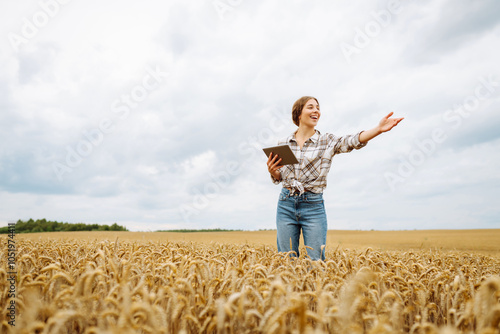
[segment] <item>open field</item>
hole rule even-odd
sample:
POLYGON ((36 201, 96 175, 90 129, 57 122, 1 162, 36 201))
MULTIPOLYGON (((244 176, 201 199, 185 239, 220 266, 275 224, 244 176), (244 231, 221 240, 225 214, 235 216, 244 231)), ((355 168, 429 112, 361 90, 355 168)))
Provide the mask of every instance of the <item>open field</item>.
MULTIPOLYGON (((0 333, 88 333, 122 334, 137 333, 256 333, 429 334, 500 334, 500 263, 498 230, 476 230, 472 231, 403 231, 395 232, 329 231, 326 261, 309 261, 303 247, 299 259, 275 251, 275 231, 190 233, 66 232, 15 235, 16 258, 14 269, 8 267, 6 256, 0 258, 0 320, 0 333), (16 327, 9 324, 14 314, 16 327), (15 301, 14 313, 9 309, 15 301)), ((2 235, 0 242, 8 246, 8 236, 2 235)))
MULTIPOLYGON (((414 249, 427 250, 431 249, 456 250, 500 256, 500 229, 478 229, 476 230, 424 230, 402 231, 361 231, 329 230, 327 238, 327 248, 334 249, 338 247, 360 250, 370 247, 379 250, 405 250, 414 249)), ((173 233, 169 232, 65 232, 21 234, 17 238, 27 238, 31 240, 42 238, 70 239, 77 238, 87 240, 110 240, 114 241, 117 237, 121 240, 152 241, 172 241, 217 242, 241 244, 251 244, 276 246, 276 231, 239 231, 237 232, 173 233)))

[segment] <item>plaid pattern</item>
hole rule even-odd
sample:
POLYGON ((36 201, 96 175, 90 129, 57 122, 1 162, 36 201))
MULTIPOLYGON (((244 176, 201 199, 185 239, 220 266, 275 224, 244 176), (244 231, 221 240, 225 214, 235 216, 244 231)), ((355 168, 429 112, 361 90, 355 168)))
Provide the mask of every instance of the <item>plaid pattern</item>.
POLYGON ((305 189, 315 193, 322 193, 327 184, 327 175, 331 167, 332 159, 335 154, 351 152, 354 149, 359 149, 367 145, 359 141, 360 132, 354 135, 349 135, 338 137, 332 134, 322 134, 316 129, 316 133, 304 143, 302 151, 295 138, 295 132, 286 138, 279 141, 277 145, 288 144, 297 158, 298 164, 284 166, 280 169, 281 177, 280 182, 271 175, 273 183, 278 184, 283 181, 283 187, 292 189, 291 195, 296 192, 303 194, 305 189))

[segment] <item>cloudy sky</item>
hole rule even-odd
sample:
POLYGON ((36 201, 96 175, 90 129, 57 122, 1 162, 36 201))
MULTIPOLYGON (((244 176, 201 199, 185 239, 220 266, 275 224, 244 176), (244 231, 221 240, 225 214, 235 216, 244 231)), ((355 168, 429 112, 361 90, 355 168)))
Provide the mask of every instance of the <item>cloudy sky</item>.
POLYGON ((117 1, 42 0, 36 1, 1 1, 0 10, 0 224, 28 218, 73 222, 120 224, 134 231, 182 228, 230 228, 250 230, 275 228, 275 211, 280 188, 270 180, 262 147, 270 146, 296 129, 291 120, 291 105, 302 95, 317 96, 323 112, 317 130, 341 135, 371 128, 390 111, 406 119, 390 132, 377 137, 360 150, 335 157, 324 194, 330 229, 359 229, 366 230, 500 228, 500 130, 500 2, 495 0, 377 1, 313 1, 179 0, 117 1))

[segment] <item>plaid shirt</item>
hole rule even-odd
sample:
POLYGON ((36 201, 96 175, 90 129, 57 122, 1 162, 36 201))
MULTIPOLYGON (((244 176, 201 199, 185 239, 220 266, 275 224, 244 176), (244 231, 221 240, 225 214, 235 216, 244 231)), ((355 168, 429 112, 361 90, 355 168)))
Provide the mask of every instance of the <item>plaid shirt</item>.
POLYGON ((301 195, 306 190, 316 193, 322 193, 327 184, 327 175, 331 166, 333 155, 340 153, 346 153, 363 147, 367 144, 359 142, 359 136, 361 132, 354 135, 347 135, 342 137, 338 137, 332 134, 322 134, 316 129, 316 133, 304 143, 302 150, 295 139, 295 132, 286 138, 279 141, 277 145, 288 144, 299 162, 298 164, 290 165, 286 165, 280 168, 281 178, 279 181, 271 175, 273 183, 278 184, 283 181, 283 187, 292 189, 292 194, 298 191, 301 195))

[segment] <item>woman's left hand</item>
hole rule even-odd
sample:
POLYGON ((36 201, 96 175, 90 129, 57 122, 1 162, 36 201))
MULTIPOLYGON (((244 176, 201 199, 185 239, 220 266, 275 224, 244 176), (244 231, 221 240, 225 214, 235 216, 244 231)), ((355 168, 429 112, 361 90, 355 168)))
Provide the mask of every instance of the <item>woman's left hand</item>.
POLYGON ((382 119, 379 123, 379 128, 380 132, 385 132, 389 131, 394 127, 402 120, 405 118, 390 118, 393 114, 393 112, 390 112, 389 114, 382 119))

